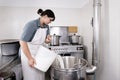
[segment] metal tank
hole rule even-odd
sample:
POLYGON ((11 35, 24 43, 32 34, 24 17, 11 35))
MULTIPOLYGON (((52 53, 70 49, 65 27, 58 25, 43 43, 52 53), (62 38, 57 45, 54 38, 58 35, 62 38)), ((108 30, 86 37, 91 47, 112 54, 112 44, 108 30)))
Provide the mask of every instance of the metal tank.
POLYGON ((64 56, 63 55, 62 60, 63 58, 64 68, 61 68, 59 60, 56 59, 51 68, 51 80, 86 80, 86 71, 87 61, 84 59, 83 58, 77 59, 75 57, 71 56, 64 56))

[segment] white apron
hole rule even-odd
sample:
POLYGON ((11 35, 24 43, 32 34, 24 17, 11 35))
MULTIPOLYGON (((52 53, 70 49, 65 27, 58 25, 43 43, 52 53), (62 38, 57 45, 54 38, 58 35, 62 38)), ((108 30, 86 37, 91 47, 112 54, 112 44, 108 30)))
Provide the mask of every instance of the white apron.
MULTIPOLYGON (((45 80, 45 73, 40 71, 41 70, 34 69, 36 68, 31 68, 28 63, 28 59, 27 58, 22 51, 21 49, 21 61, 22 65, 23 75, 24 80, 45 80)), ((31 42, 28 42, 28 46, 32 56, 34 57, 35 56, 40 45, 42 45, 45 41, 47 28, 39 28, 35 34, 35 35, 31 42)))

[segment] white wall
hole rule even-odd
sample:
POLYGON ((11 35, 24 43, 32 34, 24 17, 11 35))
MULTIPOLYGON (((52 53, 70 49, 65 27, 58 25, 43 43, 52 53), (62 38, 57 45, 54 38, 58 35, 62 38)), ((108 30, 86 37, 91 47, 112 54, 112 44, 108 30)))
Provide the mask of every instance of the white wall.
POLYGON ((110 31, 109 35, 110 33, 109 37, 110 35, 110 53, 109 58, 110 56, 109 64, 110 68, 109 69, 114 71, 111 71, 110 75, 115 77, 108 78, 112 80, 114 80, 112 79, 119 80, 120 80, 120 3, 119 5, 120 1, 120 0, 112 1, 114 0, 109 0, 109 19, 110 31))
POLYGON ((0 29, 0 39, 15 38, 19 38, 20 36, 20 35, 22 28, 26 22, 30 19, 32 19, 36 17, 36 15, 30 15, 33 14, 34 9, 29 8, 25 8, 13 7, 0 7, 0 14, 1 12, 0 17, 0 26, 1 24, 0 29))
POLYGON ((101 60, 99 70, 97 74, 97 80, 120 80, 120 75, 119 77, 120 73, 120 30, 119 32, 120 28, 120 4, 119 6, 120 1, 118 0, 115 1, 111 0, 102 0, 102 19, 101 34, 101 60))
POLYGON ((90 1, 91 0, 34 0, 36 1, 30 0, 0 0, 0 6, 15 6, 19 7, 17 6, 21 7, 19 6, 26 7, 46 7, 55 8, 53 7, 58 8, 81 8, 82 7, 90 1))

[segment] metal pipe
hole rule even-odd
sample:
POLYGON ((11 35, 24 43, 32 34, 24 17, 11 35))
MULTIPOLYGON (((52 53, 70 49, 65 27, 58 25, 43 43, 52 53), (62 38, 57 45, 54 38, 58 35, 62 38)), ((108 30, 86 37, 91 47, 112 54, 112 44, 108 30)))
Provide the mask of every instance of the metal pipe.
POLYGON ((99 55, 100 53, 99 52, 99 48, 100 44, 99 46, 100 42, 99 40, 100 36, 100 32, 101 20, 101 0, 93 0, 93 47, 92 60, 92 64, 96 66, 98 66, 99 60, 100 60, 99 57, 100 57, 99 55))

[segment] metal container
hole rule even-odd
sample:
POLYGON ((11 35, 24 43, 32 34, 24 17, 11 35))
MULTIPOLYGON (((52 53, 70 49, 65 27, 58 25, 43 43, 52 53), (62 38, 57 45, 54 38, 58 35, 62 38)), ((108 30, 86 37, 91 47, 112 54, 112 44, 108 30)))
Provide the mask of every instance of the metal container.
POLYGON ((87 61, 81 58, 82 59, 76 59, 76 58, 72 56, 73 57, 69 56, 64 56, 63 59, 64 65, 64 69, 60 67, 59 61, 56 60, 54 64, 52 65, 51 74, 51 80, 86 80, 86 71, 84 70, 86 70, 87 62, 87 61))
POLYGON ((77 63, 75 59, 77 59, 75 57, 71 56, 63 56, 65 57, 61 57, 63 58, 64 66, 66 69, 73 68, 75 66, 73 65, 77 63))
POLYGON ((51 40, 50 45, 53 46, 59 46, 59 44, 60 36, 55 34, 54 34, 52 35, 51 36, 51 40))
POLYGON ((81 35, 79 38, 79 40, 78 44, 82 45, 83 43, 83 39, 81 35))
POLYGON ((20 47, 19 40, 15 39, 3 39, 5 40, 0 40, 0 54, 2 55, 6 55, 6 56, 18 54, 19 48, 20 47))
POLYGON ((69 38, 70 43, 74 45, 78 45, 79 44, 79 40, 80 38, 79 37, 81 36, 74 34, 72 35, 70 35, 69 38))

